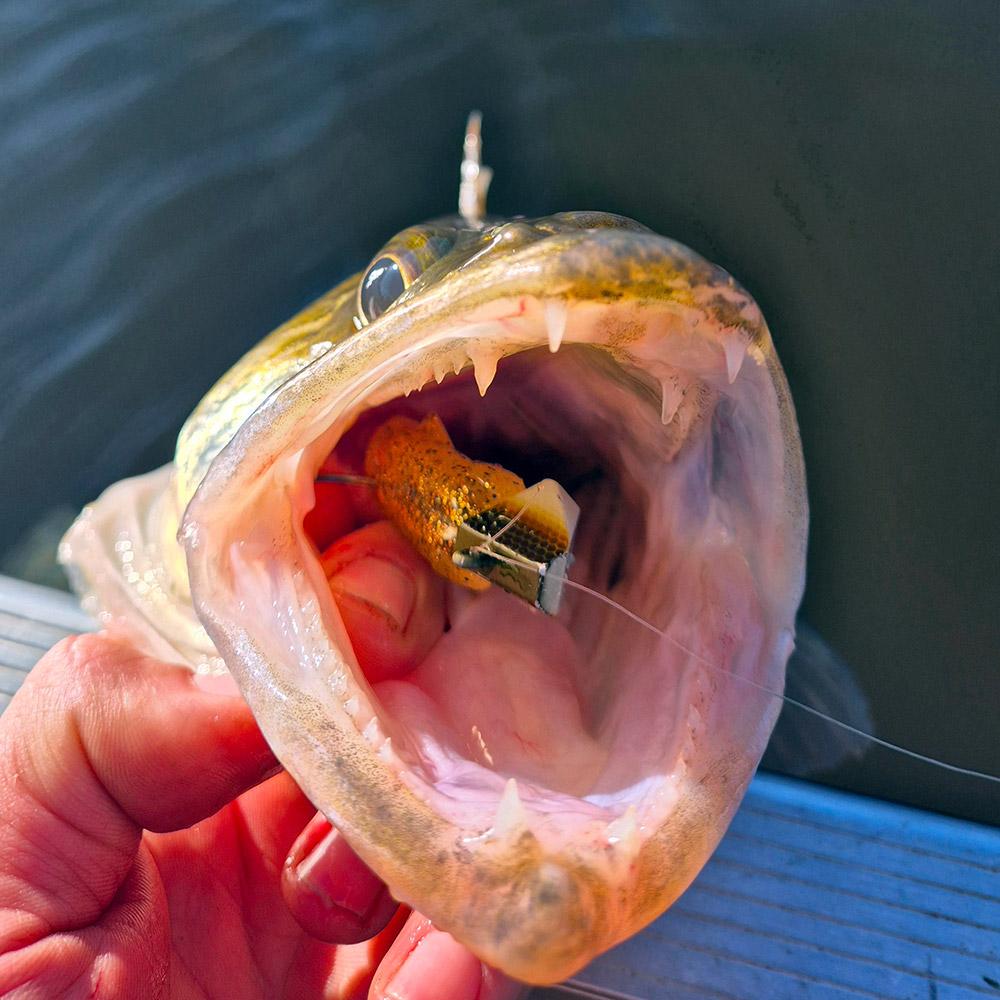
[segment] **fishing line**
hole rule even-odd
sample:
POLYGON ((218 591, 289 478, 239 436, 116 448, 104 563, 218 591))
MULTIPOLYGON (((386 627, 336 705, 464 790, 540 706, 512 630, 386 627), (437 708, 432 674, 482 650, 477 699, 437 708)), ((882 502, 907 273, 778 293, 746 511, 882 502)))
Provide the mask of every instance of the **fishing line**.
MULTIPOLYGON (((495 534, 489 536, 488 543, 491 545, 513 526, 529 508, 530 503, 525 502, 520 508, 517 513, 498 529, 495 534)), ((540 484, 536 484, 535 486, 531 487, 529 492, 538 492, 540 484)))
MULTIPOLYGON (((806 703, 714 663, 641 616, 603 593, 564 576, 562 584, 599 600, 642 627, 670 643, 680 651, 693 658, 712 671, 729 676, 771 697, 779 700, 869 742, 922 763, 959 775, 993 783, 1000 784, 1000 776, 940 760, 882 738, 828 714, 806 703)), ((531 506, 530 502, 522 504, 518 512, 485 541, 469 550, 510 565, 534 567, 529 561, 504 555, 493 548, 493 543, 512 527, 531 506)), ((376 481, 366 476, 336 473, 317 476, 317 482, 374 486, 376 481)))
POLYGON ((570 996, 585 998, 585 1000, 643 1000, 640 997, 591 985, 580 980, 570 979, 549 988, 554 992, 570 996))
MULTIPOLYGON (((711 670, 730 676, 754 688, 767 695, 808 713, 848 732, 884 748, 918 761, 960 775, 1000 784, 1000 776, 957 765, 937 759, 884 739, 827 714, 803 702, 742 675, 713 663, 666 632, 601 592, 564 577, 563 584, 597 599, 621 613, 637 624, 669 642, 679 650, 692 657, 711 670)), ((475 548, 484 555, 514 565, 532 565, 524 560, 508 557, 492 549, 493 537, 475 548)), ((519 517, 526 509, 528 504, 524 504, 518 512, 519 517)))

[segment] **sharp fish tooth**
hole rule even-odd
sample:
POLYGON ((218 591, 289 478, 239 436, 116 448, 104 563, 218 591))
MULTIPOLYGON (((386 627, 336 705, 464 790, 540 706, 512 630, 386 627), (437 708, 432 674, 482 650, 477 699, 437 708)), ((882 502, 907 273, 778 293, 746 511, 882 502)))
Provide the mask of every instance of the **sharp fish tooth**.
POLYGON ((672 421, 683 399, 683 392, 677 383, 676 379, 662 379, 661 384, 662 401, 661 406, 661 421, 664 426, 672 421))
POLYGON ((473 363, 475 378, 481 397, 484 397, 495 376, 501 353, 495 349, 477 346, 474 350, 470 350, 470 357, 473 363))
POLYGON ((551 353, 556 353, 561 345, 565 332, 567 317, 567 306, 562 300, 550 299, 544 303, 544 313, 548 336, 549 348, 551 353))
POLYGON ((747 345, 741 334, 725 338, 723 345, 725 351, 728 380, 730 384, 734 382, 741 369, 747 350, 747 345))
POLYGON ((526 825, 526 814, 519 796, 516 779, 512 777, 507 782, 500 800, 496 817, 493 828, 493 835, 499 837, 506 837, 516 830, 526 825))
POLYGON ((637 842, 638 828, 636 817, 636 809, 634 804, 630 804, 622 816, 608 824, 607 833, 609 844, 617 846, 626 851, 634 851, 637 842))

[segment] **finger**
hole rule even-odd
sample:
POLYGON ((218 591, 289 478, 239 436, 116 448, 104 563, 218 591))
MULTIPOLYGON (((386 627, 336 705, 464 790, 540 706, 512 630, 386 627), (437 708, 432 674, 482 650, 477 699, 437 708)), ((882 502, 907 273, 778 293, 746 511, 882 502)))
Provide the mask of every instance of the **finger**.
MULTIPOLYGON (((334 966, 324 984, 325 990, 322 995, 329 1000, 367 1000, 372 981, 381 961, 405 923, 410 911, 406 907, 400 906, 396 910, 388 925, 376 936, 362 943, 336 946, 334 966)), ((306 996, 311 994, 304 991, 289 990, 291 996, 306 996)))
POLYGON ((365 676, 372 683, 402 675, 417 667, 444 631, 444 582, 403 538, 391 523, 383 520, 368 525, 343 537, 324 552, 322 562, 333 595, 365 676))
MULTIPOLYGON (((118 892, 96 924, 79 928, 75 926, 11 943, 9 949, 0 946, 0 996, 6 998, 133 997, 161 996, 159 992, 150 992, 150 984, 162 983, 168 978, 169 924, 164 918, 156 919, 159 883, 156 867, 141 845, 118 892)), ((6 921, 0 913, 0 925, 6 921)))
POLYGON ((523 994, 525 987, 484 964, 448 934, 435 928, 427 918, 418 913, 413 913, 387 953, 375 975, 369 995, 370 1000, 514 1000, 523 994))
POLYGON ((47 930, 90 923, 109 905, 133 863, 141 829, 164 830, 184 828, 210 814, 278 768, 242 698, 203 692, 187 669, 158 662, 105 635, 66 639, 42 658, 0 720, 0 800, 5 804, 0 833, 0 908, 15 915, 0 922, 0 948, 12 940, 26 941, 47 930))
POLYGON ((312 936, 331 943, 351 944, 367 940, 385 928, 399 908, 384 884, 354 853, 343 838, 322 814, 317 814, 299 836, 289 853, 282 872, 282 892, 287 906, 302 928, 312 936))

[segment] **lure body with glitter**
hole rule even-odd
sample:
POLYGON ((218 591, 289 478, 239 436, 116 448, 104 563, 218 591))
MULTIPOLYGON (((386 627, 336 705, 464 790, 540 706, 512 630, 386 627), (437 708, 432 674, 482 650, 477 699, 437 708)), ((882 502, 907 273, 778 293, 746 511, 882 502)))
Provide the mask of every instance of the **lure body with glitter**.
POLYGON ((434 570, 449 581, 480 591, 492 582, 552 615, 558 611, 562 580, 569 565, 570 551, 578 514, 577 504, 552 479, 527 487, 521 478, 498 465, 471 460, 455 449, 441 419, 432 414, 419 421, 400 416, 390 418, 375 431, 365 454, 365 472, 373 484, 382 510, 434 570))

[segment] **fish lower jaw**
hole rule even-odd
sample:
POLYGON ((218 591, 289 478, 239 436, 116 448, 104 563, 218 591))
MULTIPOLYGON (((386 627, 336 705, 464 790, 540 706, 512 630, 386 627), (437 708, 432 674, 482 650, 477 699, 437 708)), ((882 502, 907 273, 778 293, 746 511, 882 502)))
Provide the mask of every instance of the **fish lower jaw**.
MULTIPOLYGON (((360 697, 353 693, 343 701, 343 710, 372 754, 413 796, 453 827, 454 843, 463 847, 490 850, 499 855, 525 851, 530 840, 530 850, 557 859, 567 851, 610 874, 633 864, 641 847, 674 806, 687 778, 685 756, 692 753, 704 727, 698 711, 692 707, 676 760, 663 775, 646 779, 634 787, 603 795, 583 793, 575 796, 547 788, 543 780, 520 778, 495 769, 490 762, 457 761, 446 753, 430 753, 414 768, 412 755, 396 750, 407 741, 394 738, 388 730, 409 724, 404 710, 387 726, 375 715, 365 716, 360 697)), ((384 685, 376 685, 375 692, 386 709, 399 712, 400 701, 387 694, 384 685)))

